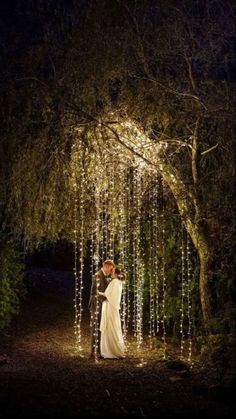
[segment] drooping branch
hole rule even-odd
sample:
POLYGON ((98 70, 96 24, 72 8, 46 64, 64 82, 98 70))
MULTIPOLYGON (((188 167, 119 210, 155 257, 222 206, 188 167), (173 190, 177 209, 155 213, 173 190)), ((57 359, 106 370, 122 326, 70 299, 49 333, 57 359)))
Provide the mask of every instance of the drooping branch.
POLYGON ((219 146, 218 142, 217 144, 202 152, 201 151, 201 155, 205 155, 217 148, 219 146))
POLYGON ((198 159, 198 132, 199 122, 199 118, 198 118, 195 125, 194 132, 192 138, 192 173, 193 181, 195 192, 197 191, 198 175, 198 167, 197 169, 198 159))

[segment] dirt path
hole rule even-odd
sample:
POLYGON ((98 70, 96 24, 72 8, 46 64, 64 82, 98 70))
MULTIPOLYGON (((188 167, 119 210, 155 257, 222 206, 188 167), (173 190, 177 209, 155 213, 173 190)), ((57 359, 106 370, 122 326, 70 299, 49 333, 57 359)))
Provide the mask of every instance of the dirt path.
POLYGON ((179 417, 183 418, 200 416, 219 418, 231 417, 233 405, 213 400, 204 389, 204 376, 196 365, 190 373, 173 370, 173 362, 163 362, 160 349, 150 349, 147 341, 141 354, 145 363, 140 367, 140 359, 137 355, 133 342, 130 343, 128 357, 123 360, 102 360, 97 363, 88 360, 89 348, 89 335, 88 320, 84 321, 83 330, 84 340, 82 354, 76 353, 74 345, 73 324, 73 308, 70 299, 59 296, 44 296, 27 296, 22 313, 0 344, 0 354, 2 358, 0 365, 0 407, 3 418, 11 416, 20 417, 50 417, 66 415, 71 417, 90 416, 105 417, 109 415, 116 417, 179 417))

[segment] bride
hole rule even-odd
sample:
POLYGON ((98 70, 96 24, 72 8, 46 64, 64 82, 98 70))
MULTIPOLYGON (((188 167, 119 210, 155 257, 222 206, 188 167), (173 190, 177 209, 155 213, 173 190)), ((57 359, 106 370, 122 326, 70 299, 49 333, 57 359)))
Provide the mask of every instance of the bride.
POLYGON ((106 299, 102 305, 102 310, 100 326, 101 336, 101 356, 104 358, 125 358, 124 353, 125 349, 121 326, 121 322, 120 315, 119 311, 122 291, 122 283, 123 277, 121 271, 118 267, 114 267, 111 274, 112 278, 113 278, 109 284, 104 292, 98 292, 98 294, 106 297, 106 299))

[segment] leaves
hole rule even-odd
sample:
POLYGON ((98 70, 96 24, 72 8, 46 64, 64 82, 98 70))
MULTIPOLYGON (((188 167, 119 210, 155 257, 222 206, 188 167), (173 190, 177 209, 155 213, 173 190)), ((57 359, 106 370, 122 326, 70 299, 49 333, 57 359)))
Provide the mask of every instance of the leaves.
POLYGON ((8 235, 0 233, 0 329, 2 329, 8 325, 12 319, 13 315, 18 314, 20 307, 20 299, 24 296, 25 292, 22 282, 23 278, 23 265, 20 261, 19 255, 16 249, 15 244, 12 238, 8 235))

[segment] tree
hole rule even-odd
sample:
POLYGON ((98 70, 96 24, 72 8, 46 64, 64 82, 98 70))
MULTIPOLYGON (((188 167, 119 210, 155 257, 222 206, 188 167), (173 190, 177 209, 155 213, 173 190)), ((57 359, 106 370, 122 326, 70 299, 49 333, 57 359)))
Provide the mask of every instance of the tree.
MULTIPOLYGON (((200 265, 200 291, 203 316, 206 323, 213 317, 212 287, 217 279, 217 271, 220 267, 219 257, 222 253, 219 241, 215 242, 214 224, 224 222, 224 234, 229 234, 225 221, 232 216, 233 210, 230 202, 234 187, 229 181, 224 216, 214 209, 220 205, 226 179, 232 179, 234 165, 232 157, 233 143, 232 129, 234 93, 233 64, 234 9, 231 3, 210 2, 164 1, 157 5, 150 0, 142 3, 118 1, 108 2, 104 0, 98 3, 88 2, 86 6, 77 5, 59 10, 38 8, 37 13, 41 19, 37 20, 35 10, 30 9, 31 17, 40 22, 35 43, 25 42, 23 55, 15 58, 14 64, 5 64, 7 77, 4 105, 0 107, 5 120, 3 144, 7 156, 12 156, 6 174, 7 181, 2 186, 3 193, 10 197, 4 209, 9 225, 19 233, 23 232, 32 242, 55 238, 61 234, 71 239, 72 220, 65 221, 61 214, 65 211, 70 214, 70 168, 71 146, 77 135, 87 147, 92 147, 90 139, 100 133, 104 141, 110 136, 125 147, 144 158, 160 172, 172 191, 179 210, 199 255, 200 265), (131 147, 122 137, 122 123, 127 120, 132 121, 149 140, 162 146, 162 153, 146 157, 141 150, 131 147), (221 193, 216 191, 210 196, 216 179, 221 193)), ((19 43, 23 43, 25 34, 20 31, 15 37, 13 51, 19 43)))

